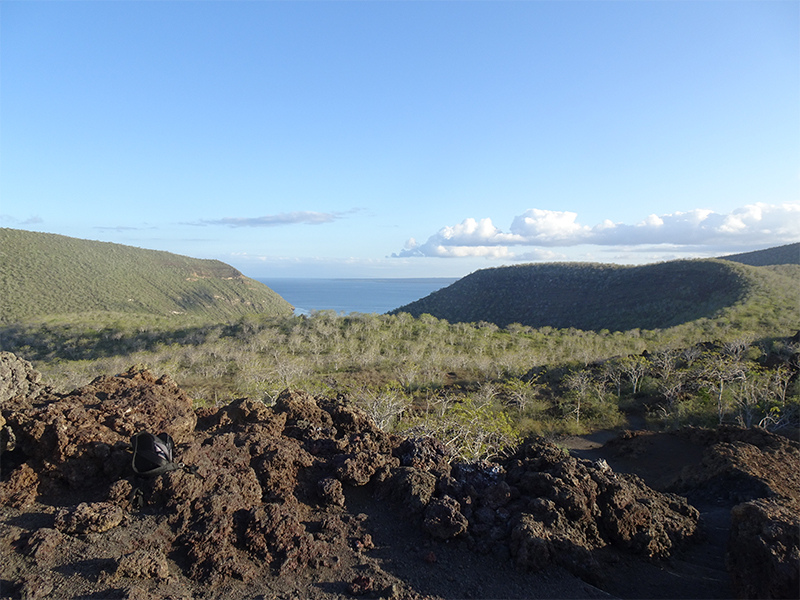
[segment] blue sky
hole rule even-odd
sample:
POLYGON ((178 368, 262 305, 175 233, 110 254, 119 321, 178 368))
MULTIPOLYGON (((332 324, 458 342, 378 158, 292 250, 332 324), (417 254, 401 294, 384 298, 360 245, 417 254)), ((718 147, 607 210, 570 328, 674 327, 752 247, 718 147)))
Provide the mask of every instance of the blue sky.
POLYGON ((484 267, 552 260, 642 263, 676 258, 713 256, 800 241, 800 2, 24 2, 5 0, 0 7, 0 226, 103 240, 229 262, 251 277, 459 277, 484 267))

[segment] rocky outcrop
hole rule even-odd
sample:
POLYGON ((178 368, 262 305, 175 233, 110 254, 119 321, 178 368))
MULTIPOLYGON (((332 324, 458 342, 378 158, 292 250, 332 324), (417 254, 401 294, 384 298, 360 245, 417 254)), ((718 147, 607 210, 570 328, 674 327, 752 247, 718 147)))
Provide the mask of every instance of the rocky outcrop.
MULTIPOLYGON (((32 368, 31 363, 18 357, 12 353, 2 351, 0 355, 0 407, 6 410, 29 408, 32 402, 43 393, 47 393, 49 389, 41 383, 41 374, 32 368)), ((16 441, 12 429, 6 425, 5 417, 0 412, 0 454, 15 449, 16 441)))
POLYGON ((707 446, 700 463, 685 469, 675 481, 672 487, 693 497, 723 499, 738 503, 731 509, 731 528, 726 557, 735 595, 741 598, 796 598, 800 590, 800 508, 800 443, 758 428, 721 427, 715 430, 685 429, 680 434, 707 446))
POLYGON ((800 591, 800 519, 796 506, 786 499, 757 499, 733 507, 730 539, 726 561, 738 598, 797 598, 800 591))
POLYGON ((41 382, 41 374, 32 367, 31 363, 18 357, 12 353, 2 351, 0 355, 0 405, 6 405, 12 400, 16 400, 16 406, 27 404, 36 399, 41 393, 48 389, 41 382))
POLYGON ((800 443, 759 428, 745 428, 730 426, 722 426, 716 429, 684 428, 675 434, 706 447, 700 463, 685 468, 669 487, 673 491, 713 499, 723 498, 733 502, 741 502, 763 497, 774 497, 797 498, 800 488, 800 443))
MULTIPOLYGON (((651 560, 668 557, 696 532, 699 513, 682 496, 652 490, 637 477, 613 472, 605 463, 576 459, 552 444, 532 440, 503 461, 453 464, 443 444, 430 438, 401 438, 380 430, 364 413, 342 401, 286 390, 272 407, 251 399, 239 399, 224 407, 193 410, 191 399, 169 378, 134 369, 113 377, 102 377, 67 395, 37 390, 33 396, 2 404, 6 427, 15 444, 6 450, 0 496, 3 505, 21 510, 35 502, 48 507, 52 517, 26 533, 16 528, 8 544, 38 564, 51 565, 60 545, 86 536, 119 536, 149 514, 159 521, 142 542, 121 548, 104 566, 108 580, 140 578, 170 581, 168 556, 194 581, 217 585, 229 581, 250 581, 268 572, 279 574, 334 567, 343 548, 368 553, 373 542, 362 526, 366 515, 350 513, 347 496, 359 487, 392 506, 398 518, 438 541, 458 540, 476 552, 512 562, 523 571, 538 571, 557 564, 591 582, 602 582, 603 562, 614 553, 651 560), (130 437, 139 431, 168 432, 177 443, 178 459, 193 469, 171 471, 153 479, 136 478, 131 471, 130 437)), ((750 539, 749 518, 742 518, 740 539, 750 539)))
POLYGON ((503 552, 498 546, 507 546, 516 564, 524 569, 541 570, 554 562, 591 581, 600 581, 602 570, 594 550, 612 548, 647 558, 670 556, 675 547, 695 534, 699 513, 680 496, 655 492, 635 476, 614 473, 608 466, 574 458, 550 443, 535 442, 525 445, 503 465, 465 466, 456 469, 453 493, 468 510, 471 534, 477 549, 503 552))
MULTIPOLYGON (((5 450, 13 453, 6 458, 10 463, 23 462, 40 474, 38 485, 45 487, 44 493, 53 493, 61 484, 73 488, 91 489, 125 477, 130 469, 129 439, 135 433, 141 431, 168 432, 179 444, 193 436, 197 418, 193 410, 192 401, 167 375, 156 379, 150 372, 132 370, 114 377, 103 376, 69 394, 63 395, 37 393, 22 400, 18 395, 12 403, 4 403, 2 412, 8 441, 5 450)), ((0 497, 19 496, 21 485, 15 483, 0 490, 0 497)), ((11 480, 19 479, 19 474, 11 473, 11 480)), ((24 487, 32 485, 26 481, 24 487)))
POLYGON ((608 444, 621 456, 645 455, 653 461, 652 447, 675 447, 675 440, 684 440, 699 452, 697 460, 686 466, 666 485, 666 489, 688 496, 691 501, 712 506, 731 506, 731 525, 726 554, 733 592, 741 598, 796 598, 798 593, 798 573, 800 569, 800 523, 797 516, 800 511, 800 442, 762 429, 721 426, 715 429, 684 428, 669 434, 627 432, 608 444), (672 445, 656 445, 653 438, 668 435, 672 438, 672 445))

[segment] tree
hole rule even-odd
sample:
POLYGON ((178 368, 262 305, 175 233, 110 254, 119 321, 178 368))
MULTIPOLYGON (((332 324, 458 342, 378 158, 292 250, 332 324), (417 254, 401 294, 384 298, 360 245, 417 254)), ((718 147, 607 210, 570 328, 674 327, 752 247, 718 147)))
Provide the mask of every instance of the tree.
POLYGON ((769 404, 765 409, 765 414, 759 423, 761 427, 774 431, 790 425, 797 425, 799 405, 796 396, 793 402, 788 395, 795 373, 787 365, 782 365, 768 373, 767 389, 769 394, 769 404))
POLYGON ((761 420, 759 416, 769 413, 768 403, 769 393, 769 375, 760 366, 747 370, 734 389, 734 395, 737 411, 737 420, 740 426, 749 428, 761 420))
POLYGON ((364 388, 355 393, 352 398, 354 404, 366 412, 380 429, 389 432, 410 406, 411 400, 404 395, 402 391, 394 387, 386 387, 376 391, 364 388))
POLYGON ((530 405, 530 403, 538 398, 539 394, 535 385, 539 375, 524 381, 517 378, 512 378, 504 381, 501 387, 501 392, 506 398, 507 402, 517 407, 520 414, 524 413, 526 408, 530 405))
POLYGON ((674 414, 677 401, 682 391, 686 378, 687 372, 679 367, 678 363, 677 356, 674 350, 666 350, 655 355, 652 360, 652 370, 657 378, 657 387, 667 402, 669 408, 669 412, 674 414))
POLYGON ((725 412, 724 407, 723 393, 727 384, 743 379, 745 375, 745 369, 739 361, 731 355, 723 352, 707 352, 700 360, 700 378, 717 396, 717 405, 718 423, 722 424, 725 412))
POLYGON ((567 388, 573 392, 572 397, 574 398, 573 409, 571 413, 575 415, 576 425, 580 427, 580 420, 582 407, 588 401, 590 392, 594 389, 596 385, 591 373, 587 370, 583 370, 572 371, 565 377, 564 382, 567 388))
POLYGON ((619 362, 619 367, 628 378, 632 385, 632 393, 635 395, 644 376, 649 372, 651 365, 650 361, 644 356, 639 355, 622 358, 619 362))
POLYGON ((513 447, 519 443, 519 438, 506 412, 497 408, 490 403, 468 396, 460 402, 440 403, 436 412, 429 412, 411 421, 403 433, 407 435, 429 435, 442 441, 450 451, 453 459, 468 461, 493 458, 499 455, 507 448, 513 447))
POLYGON ((603 364, 602 371, 604 378, 613 385, 616 391, 617 398, 621 399, 621 393, 622 383, 625 375, 625 371, 620 360, 608 360, 603 364))

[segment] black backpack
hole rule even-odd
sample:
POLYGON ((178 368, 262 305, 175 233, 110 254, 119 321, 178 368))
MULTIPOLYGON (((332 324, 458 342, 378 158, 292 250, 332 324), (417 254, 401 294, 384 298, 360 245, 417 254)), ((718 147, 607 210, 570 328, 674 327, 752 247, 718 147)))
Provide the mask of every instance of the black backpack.
POLYGON ((182 463, 174 460, 175 445, 173 439, 166 433, 161 433, 157 436, 147 432, 137 434, 131 438, 133 450, 132 467, 134 472, 138 475, 146 477, 154 477, 170 471, 182 469, 198 475, 196 467, 189 467, 182 463))

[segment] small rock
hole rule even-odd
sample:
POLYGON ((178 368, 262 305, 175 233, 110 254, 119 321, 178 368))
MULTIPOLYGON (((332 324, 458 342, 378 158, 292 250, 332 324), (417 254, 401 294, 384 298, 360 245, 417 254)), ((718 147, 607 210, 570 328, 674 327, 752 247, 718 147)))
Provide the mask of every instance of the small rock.
POLYGON ((51 562, 54 554, 59 545, 63 542, 64 538, 61 532, 55 529, 43 528, 36 531, 28 538, 25 548, 25 553, 32 557, 40 564, 47 564, 51 562))
POLYGON ((359 551, 374 549, 374 543, 370 534, 364 534, 360 539, 356 539, 354 545, 356 550, 359 551))
POLYGON ((345 503, 345 499, 341 482, 334 478, 322 478, 317 485, 317 491, 320 498, 327 504, 335 505, 344 507, 345 503))
POLYGON ((374 583, 373 579, 365 575, 359 575, 354 578, 350 585, 349 589, 350 595, 358 596, 366 594, 374 589, 374 583))
POLYGON ((14 508, 24 508, 34 502, 39 492, 39 476, 29 464, 24 463, 13 471, 7 481, 0 483, 0 504, 8 505, 14 508))
POLYGON ((152 551, 143 549, 123 556, 119 561, 116 573, 118 577, 139 578, 148 578, 165 579, 169 577, 169 568, 166 556, 161 550, 152 551))
POLYGON ((108 502, 119 506, 126 509, 131 507, 131 502, 134 495, 134 487, 130 481, 123 479, 115 482, 110 486, 108 494, 108 502))
POLYGON ((123 521, 124 512, 119 506, 106 502, 98 502, 96 503, 82 503, 75 507, 67 508, 59 510, 55 518, 55 525, 58 530, 68 534, 101 533, 119 525, 123 521))
POLYGON ((124 593, 123 600, 155 600, 155 596, 154 596, 140 586, 134 585, 126 589, 124 593))

